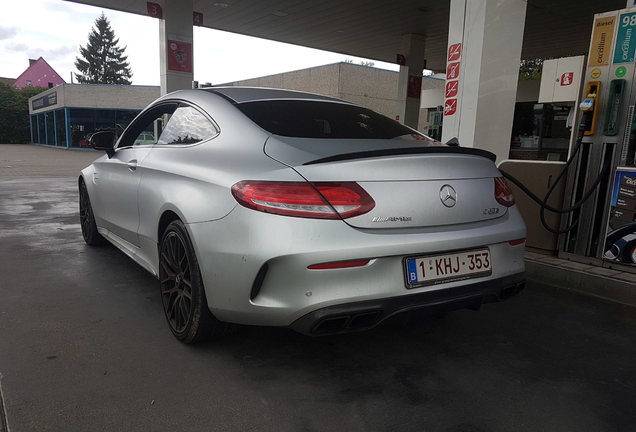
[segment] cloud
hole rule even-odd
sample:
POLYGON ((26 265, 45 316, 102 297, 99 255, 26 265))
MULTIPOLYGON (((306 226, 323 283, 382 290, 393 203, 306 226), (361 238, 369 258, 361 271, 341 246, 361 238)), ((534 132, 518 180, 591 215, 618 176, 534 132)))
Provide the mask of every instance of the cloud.
POLYGON ((0 40, 10 39, 14 36, 19 32, 19 28, 16 26, 0 26, 0 40))
POLYGON ((9 51, 18 52, 24 52, 28 50, 28 45, 21 43, 12 43, 6 45, 6 49, 9 51))
POLYGON ((29 57, 34 58, 42 57, 48 61, 63 58, 77 51, 77 47, 73 45, 65 45, 59 47, 50 49, 38 48, 32 48, 28 49, 29 57))
POLYGON ((48 61, 63 58, 76 52, 77 47, 73 45, 64 45, 52 48, 36 47, 31 47, 24 43, 11 43, 6 45, 7 51, 27 54, 31 58, 37 58, 42 57, 48 61))

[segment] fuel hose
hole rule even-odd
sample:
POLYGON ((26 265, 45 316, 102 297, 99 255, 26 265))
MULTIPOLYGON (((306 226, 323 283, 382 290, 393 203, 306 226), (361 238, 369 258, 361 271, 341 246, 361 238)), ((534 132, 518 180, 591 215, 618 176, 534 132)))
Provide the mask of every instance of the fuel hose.
POLYGON ((588 113, 585 113, 579 126, 575 148, 571 156, 564 166, 557 178, 549 189, 543 201, 517 179, 505 171, 500 170, 503 176, 517 186, 541 207, 540 216, 542 225, 550 232, 557 234, 567 233, 576 227, 578 220, 573 222, 571 225, 561 230, 554 229, 548 225, 545 219, 545 210, 555 213, 560 214, 570 213, 580 208, 592 195, 596 190, 601 182, 607 175, 610 170, 611 164, 611 158, 607 158, 600 173, 587 192, 583 195, 581 199, 570 207, 561 209, 550 206, 547 202, 559 182, 564 176, 580 152, 581 144, 584 135, 586 122, 588 122, 588 113))

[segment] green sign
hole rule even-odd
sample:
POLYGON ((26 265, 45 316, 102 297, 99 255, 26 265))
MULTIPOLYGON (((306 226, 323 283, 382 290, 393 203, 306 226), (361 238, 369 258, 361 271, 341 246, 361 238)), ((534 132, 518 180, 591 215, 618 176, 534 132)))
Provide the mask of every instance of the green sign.
POLYGON ((621 14, 618 25, 619 25, 615 48, 613 63, 623 63, 634 62, 636 49, 636 22, 636 12, 621 14))
POLYGON ((627 71, 626 67, 622 66, 618 68, 617 68, 615 72, 615 75, 620 78, 621 77, 625 76, 627 71))

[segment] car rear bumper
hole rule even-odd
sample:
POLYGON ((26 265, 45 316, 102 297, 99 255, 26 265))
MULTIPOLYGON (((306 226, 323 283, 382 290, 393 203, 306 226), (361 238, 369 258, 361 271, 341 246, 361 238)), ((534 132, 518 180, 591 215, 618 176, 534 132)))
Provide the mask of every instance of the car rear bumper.
POLYGON ((369 301, 355 302, 318 309, 307 314, 293 322, 289 327, 298 332, 306 335, 315 336, 364 330, 374 327, 386 319, 401 313, 416 311, 425 315, 436 315, 459 309, 467 309, 478 310, 483 303, 495 302, 505 300, 524 289, 526 280, 525 273, 520 273, 510 276, 446 289, 417 293, 411 295, 387 298, 369 301))
POLYGON ((516 208, 512 208, 503 216, 495 220, 469 224, 411 230, 387 229, 370 230, 354 229, 341 221, 314 220, 277 216, 254 211, 239 206, 222 220, 187 225, 196 251, 210 310, 221 320, 240 324, 288 327, 309 314, 346 304, 373 302, 389 302, 394 298, 414 298, 417 293, 434 299, 467 286, 484 286, 509 277, 517 277, 524 272, 524 244, 512 245, 508 241, 526 237, 525 226, 516 208), (482 249, 488 247, 493 273, 475 279, 454 281, 410 289, 406 285, 406 274, 404 258, 482 249), (369 259, 369 264, 360 267, 320 270, 308 269, 311 265, 341 261, 369 259))

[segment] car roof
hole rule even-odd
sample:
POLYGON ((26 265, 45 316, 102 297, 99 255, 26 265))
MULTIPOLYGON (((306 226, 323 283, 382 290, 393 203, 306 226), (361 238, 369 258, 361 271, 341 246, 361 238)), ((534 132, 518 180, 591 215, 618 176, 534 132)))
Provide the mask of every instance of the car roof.
POLYGON ((217 94, 237 104, 248 102, 271 100, 303 100, 328 101, 342 103, 347 103, 346 101, 321 95, 311 93, 288 90, 275 89, 271 88, 249 87, 244 87, 233 86, 229 87, 216 87, 204 89, 206 91, 217 94))

